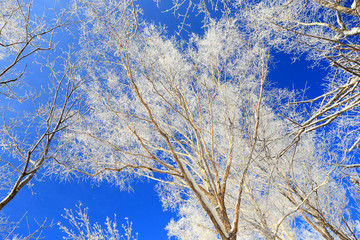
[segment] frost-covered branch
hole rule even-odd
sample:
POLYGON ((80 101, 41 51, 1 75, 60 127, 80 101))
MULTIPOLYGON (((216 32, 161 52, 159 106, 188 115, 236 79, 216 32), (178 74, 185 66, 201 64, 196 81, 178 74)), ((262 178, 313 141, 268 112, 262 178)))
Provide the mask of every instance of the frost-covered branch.
POLYGON ((20 80, 23 79, 26 72, 27 64, 22 62, 34 55, 43 51, 53 50, 55 46, 54 41, 54 35, 56 31, 64 28, 74 23, 71 12, 67 11, 56 13, 56 21, 51 25, 39 20, 39 16, 34 15, 32 11, 33 5, 32 1, 16 0, 9 0, 0 3, 0 60, 3 63, 0 70, 0 94, 20 100, 24 97, 17 95, 17 88, 21 85, 20 80))
MULTIPOLYGON (((59 76, 58 73, 53 72, 52 78, 53 82, 47 104, 41 105, 34 100, 35 113, 23 116, 21 121, 14 121, 4 113, 3 118, 3 127, 1 132, 1 138, 0 145, 3 151, 0 159, 1 163, 0 168, 3 175, 1 179, 1 193, 0 210, 6 206, 17 194, 20 190, 30 182, 51 156, 56 149, 52 149, 52 144, 57 137, 59 132, 73 123, 77 118, 82 110, 80 95, 76 92, 82 83, 73 75, 76 71, 72 65, 69 52, 68 58, 64 60, 65 65, 63 70, 63 74, 59 76), (30 128, 36 128, 37 132, 30 132, 30 128), (18 128, 22 129, 22 135, 17 130, 18 128), (28 140, 33 138, 33 141, 28 140)), ((52 70, 52 62, 47 66, 52 70)))
POLYGON ((106 219, 105 228, 98 223, 91 224, 88 214, 88 208, 82 208, 81 204, 77 205, 77 209, 74 214, 72 210, 65 209, 65 215, 63 215, 63 219, 67 220, 67 224, 59 223, 59 228, 63 231, 65 235, 63 238, 69 240, 109 240, 107 239, 116 240, 138 240, 138 233, 133 234, 132 222, 129 222, 128 218, 125 217, 126 223, 121 225, 122 231, 119 230, 115 214, 113 222, 108 216, 106 219))

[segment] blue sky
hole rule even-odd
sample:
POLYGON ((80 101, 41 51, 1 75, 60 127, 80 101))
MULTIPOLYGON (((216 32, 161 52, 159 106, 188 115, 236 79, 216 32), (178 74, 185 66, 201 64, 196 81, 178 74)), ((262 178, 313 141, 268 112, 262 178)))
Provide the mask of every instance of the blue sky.
MULTIPOLYGON (((37 224, 36 222, 41 223, 46 219, 48 224, 60 221, 67 222, 60 216, 65 213, 64 208, 76 210, 76 205, 80 203, 85 207, 89 207, 89 216, 92 223, 98 222, 102 225, 105 221, 107 216, 113 219, 115 213, 120 229, 122 224, 125 223, 124 217, 128 217, 133 223, 134 232, 139 232, 139 239, 167 239, 167 234, 164 229, 171 218, 176 217, 174 213, 168 211, 164 213, 159 199, 154 188, 156 184, 155 182, 147 182, 135 181, 132 185, 133 191, 120 191, 119 188, 108 183, 95 184, 90 181, 75 180, 71 182, 60 182, 55 178, 45 177, 39 181, 32 181, 33 187, 24 187, 15 198, 2 211, 8 216, 10 216, 10 221, 17 222, 26 214, 28 221, 25 218, 15 233, 25 236, 29 233, 28 223, 30 227, 30 231, 36 230, 37 224)), ((144 13, 144 18, 151 22, 158 23, 162 21, 166 21, 171 20, 172 25, 167 26, 169 34, 173 33, 177 30, 176 19, 172 13, 162 13, 152 1, 146 1, 142 6, 144 13)), ((29 63, 26 76, 32 87, 37 88, 41 85, 47 87, 49 71, 45 70, 40 72, 40 66, 32 63, 37 57, 25 60, 29 63)), ((45 10, 46 14, 46 18, 51 18, 50 1, 42 1, 35 4, 33 10, 33 14, 42 14, 45 10)), ((45 228, 42 235, 47 239, 62 239, 63 234, 56 225, 52 228, 45 228)), ((21 111, 32 108, 32 102, 21 106, 16 106, 17 111, 21 111)), ((65 38, 60 34, 56 40, 61 44, 71 44, 65 36, 65 38)), ((47 96, 45 91, 42 96, 47 96)))
MULTIPOLYGON (((13 201, 4 208, 4 213, 8 215, 12 221, 18 221, 25 213, 29 220, 31 230, 36 230, 36 222, 43 222, 47 217, 47 223, 63 221, 61 214, 65 213, 63 208, 75 209, 75 205, 81 202, 84 206, 89 208, 89 215, 92 223, 97 222, 103 224, 108 215, 111 219, 116 213, 119 226, 125 222, 123 218, 128 217, 133 223, 134 232, 139 232, 139 239, 153 240, 167 239, 167 234, 164 229, 171 218, 176 218, 175 213, 162 211, 161 203, 154 189, 156 183, 135 181, 132 186, 134 191, 120 191, 117 187, 105 182, 97 185, 89 181, 83 181, 75 180, 71 182, 60 182, 55 178, 46 178, 39 181, 34 181, 31 189, 27 187, 23 188, 13 201)), ((279 87, 301 89, 306 85, 310 88, 308 92, 309 98, 318 95, 321 89, 320 80, 326 75, 326 71, 316 68, 312 69, 308 68, 309 63, 302 60, 292 63, 291 56, 281 53, 274 53, 273 62, 270 68, 269 80, 279 87)), ((150 22, 167 24, 169 34, 173 34, 177 29, 177 18, 171 13, 162 13, 151 0, 145 0, 140 5, 144 12, 144 18, 150 22)), ((33 65, 28 70, 28 74, 35 85, 39 85, 39 81, 47 78, 47 72, 39 72, 39 66, 33 65)), ((52 228, 44 229, 43 236, 47 239, 60 239, 63 235, 56 225, 52 228)), ((192 24, 192 29, 201 33, 199 18, 189 19, 192 24)), ((23 221, 17 232, 24 235, 28 234, 27 222, 23 221)), ((160 3, 161 9, 166 9, 165 3, 160 3)), ((44 9, 39 7, 36 12, 44 9)))

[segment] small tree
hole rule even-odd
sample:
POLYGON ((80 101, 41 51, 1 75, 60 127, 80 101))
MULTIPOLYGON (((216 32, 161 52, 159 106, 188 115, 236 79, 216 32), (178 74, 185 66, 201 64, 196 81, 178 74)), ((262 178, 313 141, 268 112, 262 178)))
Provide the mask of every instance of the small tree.
POLYGON ((133 235, 132 222, 129 222, 128 218, 125 218, 127 224, 122 224, 123 234, 119 233, 115 214, 113 222, 107 216, 105 224, 106 228, 107 229, 103 229, 101 225, 97 223, 92 225, 88 216, 88 208, 82 208, 80 203, 75 214, 74 214, 72 210, 65 209, 66 214, 62 217, 67 220, 71 227, 67 227, 60 223, 59 224, 59 228, 67 235, 62 238, 70 240, 138 240, 138 234, 133 235))

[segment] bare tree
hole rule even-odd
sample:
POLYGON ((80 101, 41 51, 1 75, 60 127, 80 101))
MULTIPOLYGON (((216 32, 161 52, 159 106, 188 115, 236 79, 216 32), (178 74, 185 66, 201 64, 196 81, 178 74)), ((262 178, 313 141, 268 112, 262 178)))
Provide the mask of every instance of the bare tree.
MULTIPOLYGON (((18 194, 23 187, 28 186, 56 150, 53 146, 59 132, 73 122, 81 110, 81 98, 76 92, 81 83, 76 77, 77 63, 71 59, 70 51, 59 56, 54 59, 52 55, 39 55, 41 52, 54 49, 55 33, 57 29, 64 29, 74 22, 71 12, 67 11, 54 12, 55 22, 47 22, 44 16, 34 15, 32 9, 33 5, 32 1, 11 0, 0 2, 0 58, 1 62, 0 79, 0 109, 1 113, 0 142, 0 211, 18 194), (47 68, 50 73, 45 84, 49 89, 44 90, 41 96, 41 89, 36 89, 31 93, 27 89, 36 82, 26 71, 27 65, 39 59, 44 60, 38 67, 47 68), (59 68, 57 64, 61 64, 63 69, 59 68)), ((4 239, 16 238, 15 230, 18 224, 10 224, 10 231, 2 231, 4 239)), ((45 226, 45 222, 40 224, 38 229, 22 239, 29 239, 37 237, 45 226)))
MULTIPOLYGON (((74 121, 81 108, 81 100, 79 96, 76 92, 77 88, 81 85, 81 81, 77 81, 76 76, 73 75, 77 68, 70 63, 70 59, 65 59, 67 65, 64 66, 62 76, 55 72, 52 73, 52 85, 50 89, 50 95, 46 104, 39 104, 34 99, 34 105, 35 111, 32 113, 28 113, 22 118, 7 117, 7 111, 3 115, 3 125, 1 131, 1 146, 3 151, 1 157, 1 195, 0 210, 10 202, 22 188, 28 184, 56 149, 50 150, 51 143, 55 140, 58 132, 65 128, 74 121)), ((57 60, 49 64, 49 67, 58 62, 57 60)))

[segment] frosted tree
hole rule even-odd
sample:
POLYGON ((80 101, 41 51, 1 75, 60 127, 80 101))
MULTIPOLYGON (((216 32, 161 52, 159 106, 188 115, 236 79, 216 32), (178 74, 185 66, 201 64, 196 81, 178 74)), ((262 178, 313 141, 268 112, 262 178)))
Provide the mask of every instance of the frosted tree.
MULTIPOLYGON (((50 148, 51 143, 55 141, 58 132, 65 128, 74 121, 75 121, 82 108, 81 103, 81 98, 76 91, 82 83, 82 81, 73 76, 73 67, 69 59, 65 59, 64 73, 60 74, 53 72, 51 78, 52 84, 49 90, 50 94, 48 97, 47 102, 43 103, 34 99, 33 112, 17 113, 13 113, 9 110, 4 112, 2 117, 0 133, 0 145, 1 149, 0 162, 0 170, 1 174, 0 179, 0 197, 0 210, 4 207, 15 197, 17 193, 33 179, 38 171, 51 156, 57 148, 50 148)), ((49 68, 53 64, 60 62, 58 60, 49 64, 49 68)))
MULTIPOLYGON (((340 116, 357 114, 359 106, 359 95, 358 88, 359 68, 358 63, 359 53, 359 42, 358 37, 360 33, 359 22, 360 2, 356 0, 347 1, 343 0, 315 0, 273 1, 269 0, 257 1, 228 0, 220 1, 207 0, 191 1, 180 1, 174 0, 172 9, 183 19, 180 30, 189 25, 188 20, 189 14, 203 14, 205 24, 212 18, 218 17, 218 15, 233 16, 242 23, 240 28, 249 34, 253 34, 262 39, 267 47, 294 54, 296 58, 305 53, 310 60, 314 60, 315 64, 322 61, 326 63, 329 70, 328 81, 324 82, 326 86, 324 93, 316 98, 301 102, 308 105, 309 116, 299 123, 298 136, 305 132, 314 130, 327 125, 340 116)), ((349 147, 349 151, 353 150, 358 144, 360 140, 355 138, 349 147)), ((358 126, 356 119, 354 126, 358 126)))
MULTIPOLYGON (((0 2, 0 128, 0 211, 26 186, 30 186, 33 181, 56 149, 52 147, 58 133, 69 124, 75 120, 81 109, 81 100, 76 90, 82 82, 74 77, 76 61, 71 58, 71 52, 66 52, 56 57, 48 55, 55 47, 55 40, 56 30, 63 29, 73 23, 72 12, 64 11, 53 12, 54 20, 47 23, 46 17, 33 13, 33 1, 9 0, 1 1, 0 2), (36 79, 26 71, 27 66, 34 63, 39 59, 43 62, 37 66, 48 70, 50 74, 43 80, 44 89, 36 89, 31 85, 41 85, 37 75, 36 79), (57 67, 60 63, 63 68, 57 67)), ((3 225, 0 229, 0 234, 3 239, 17 239, 15 231, 19 223, 13 224, 4 216, 1 221, 3 225), (4 227, 8 226, 9 230, 4 227)), ((29 228, 29 235, 21 238, 23 239, 38 238, 44 225, 40 225, 38 230, 31 232, 29 228)))
MULTIPOLYGON (((340 117, 339 124, 346 122, 352 128, 342 134, 350 136, 348 133, 358 129, 358 121, 354 117, 358 114, 359 106, 359 87, 358 45, 359 43, 358 36, 360 32, 358 27, 359 19, 358 11, 359 7, 359 1, 336 1, 314 0, 312 1, 262 1, 253 5, 242 18, 249 20, 249 27, 256 26, 263 39, 272 47, 298 55, 305 52, 309 59, 328 64, 328 80, 324 81, 325 89, 324 93, 316 98, 299 102, 305 105, 309 113, 307 118, 300 122, 296 136, 298 137, 304 132, 312 131, 328 125, 340 117)), ((346 151, 352 152, 359 143, 358 137, 352 135, 346 145, 346 151)))
POLYGON ((133 234, 132 223, 125 217, 126 223, 121 226, 122 230, 119 231, 117 224, 116 216, 114 216, 114 220, 112 222, 107 216, 104 229, 99 223, 91 224, 88 214, 88 208, 84 208, 79 204, 74 214, 73 210, 65 209, 66 214, 62 217, 67 220, 67 224, 59 223, 59 228, 66 234, 62 239, 75 240, 138 240, 138 234, 133 234))
POLYGON ((293 100, 293 94, 284 90, 271 88, 267 81, 267 66, 269 57, 266 42, 259 36, 247 34, 241 31, 242 22, 229 16, 210 21, 203 36, 191 35, 187 42, 167 37, 162 28, 142 22, 138 18, 136 7, 132 1, 85 1, 77 6, 79 11, 87 17, 87 21, 82 23, 80 43, 82 47, 78 54, 84 67, 77 77, 88 82, 81 88, 86 94, 86 103, 91 110, 63 133, 60 142, 62 147, 54 158, 52 172, 59 173, 66 177, 72 174, 86 175, 98 181, 109 181, 126 188, 134 177, 143 177, 159 181, 158 190, 165 207, 177 210, 181 218, 168 224, 169 235, 184 239, 276 239, 323 238, 357 239, 356 224, 352 219, 353 214, 348 205, 348 186, 341 182, 339 166, 330 164, 331 158, 326 150, 330 148, 319 134, 302 132, 302 138, 292 144, 297 125, 293 121, 303 122, 304 112, 285 103, 293 100), (291 122, 282 116, 286 114, 294 117, 291 122))
MULTIPOLYGON (((242 24, 241 29, 246 29, 248 34, 253 34, 262 39, 267 47, 292 54, 296 59, 301 54, 306 55, 308 60, 313 61, 312 66, 320 65, 327 67, 328 73, 327 79, 322 79, 324 87, 324 93, 313 99, 298 99, 292 103, 304 108, 307 113, 300 121, 296 120, 291 115, 284 114, 298 125, 294 133, 294 139, 291 145, 296 143, 301 137, 302 133, 313 131, 322 132, 332 156, 322 160, 334 166, 342 167, 342 177, 346 183, 352 185, 350 191, 357 197, 359 186, 359 165, 358 161, 359 135, 359 71, 358 61, 359 39, 359 1, 325 0, 297 1, 226 1, 216 2, 203 0, 194 3, 198 6, 197 10, 203 11, 200 6, 208 6, 213 12, 217 9, 230 10, 242 24)), ((173 1, 178 10, 181 4, 195 4, 190 1, 179 2, 173 1)), ((212 11, 204 11, 205 15, 212 11)), ((282 152, 287 152, 287 148, 282 152)))

